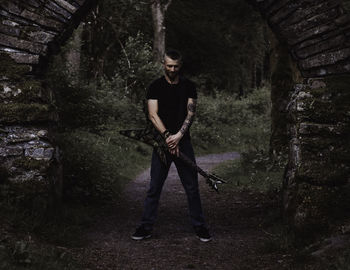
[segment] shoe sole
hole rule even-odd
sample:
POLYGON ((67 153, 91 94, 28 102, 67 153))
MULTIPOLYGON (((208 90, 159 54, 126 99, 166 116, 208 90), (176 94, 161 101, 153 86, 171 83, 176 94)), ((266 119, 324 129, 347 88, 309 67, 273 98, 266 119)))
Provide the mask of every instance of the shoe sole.
POLYGON ((200 241, 204 242, 208 242, 212 240, 212 238, 203 238, 197 237, 200 241))
POLYGON ((146 235, 148 236, 141 237, 131 236, 132 239, 138 241, 150 238, 152 236, 150 235, 146 235))

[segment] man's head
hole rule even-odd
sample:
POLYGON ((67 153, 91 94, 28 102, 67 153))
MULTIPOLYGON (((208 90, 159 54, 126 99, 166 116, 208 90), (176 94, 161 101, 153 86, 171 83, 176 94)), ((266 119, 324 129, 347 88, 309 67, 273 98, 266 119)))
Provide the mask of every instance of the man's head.
POLYGON ((164 66, 165 74, 171 82, 177 80, 181 66, 182 66, 182 56, 180 52, 176 50, 172 49, 170 49, 166 51, 164 57, 164 66))

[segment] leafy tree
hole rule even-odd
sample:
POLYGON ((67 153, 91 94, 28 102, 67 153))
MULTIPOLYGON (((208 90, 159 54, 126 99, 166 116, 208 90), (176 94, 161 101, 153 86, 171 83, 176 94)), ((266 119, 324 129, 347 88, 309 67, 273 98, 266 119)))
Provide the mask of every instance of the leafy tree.
POLYGON ((243 0, 233 0, 206 1, 194 0, 190 1, 182 0, 176 0, 169 11, 167 17, 167 44, 172 47, 177 47, 184 53, 186 62, 185 67, 186 71, 193 75, 202 74, 203 88, 211 87, 212 89, 202 89, 203 91, 212 92, 215 87, 232 92, 238 92, 240 88, 245 89, 256 86, 258 86, 255 78, 259 77, 259 73, 266 77, 266 72, 262 72, 265 55, 268 49, 267 27, 256 11, 248 4, 243 0), (257 76, 255 70, 259 70, 257 76))
POLYGON ((112 76, 116 71, 118 66, 117 62, 123 52, 123 45, 129 36, 134 36, 140 31, 150 40, 153 35, 152 26, 152 19, 150 7, 149 3, 132 0, 106 0, 99 2, 91 13, 84 22, 83 43, 83 49, 85 72, 87 78, 97 78, 103 76, 112 76))

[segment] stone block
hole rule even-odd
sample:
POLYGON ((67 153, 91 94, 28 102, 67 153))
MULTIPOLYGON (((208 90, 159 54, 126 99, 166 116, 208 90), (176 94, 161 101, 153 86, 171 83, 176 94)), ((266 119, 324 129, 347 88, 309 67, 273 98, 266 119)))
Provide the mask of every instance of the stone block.
POLYGON ((328 52, 326 51, 332 50, 343 47, 346 41, 345 35, 341 34, 342 35, 334 36, 329 39, 315 43, 307 47, 298 50, 294 50, 294 52, 298 59, 305 59, 315 55, 315 54, 326 53, 328 52))
POLYGON ((11 25, 6 24, 6 20, 4 25, 3 21, 0 25, 0 33, 1 33, 11 36, 19 37, 20 35, 20 29, 18 27, 11 25))
POLYGON ((55 37, 55 33, 47 31, 41 30, 33 30, 31 31, 26 31, 27 36, 33 41, 39 43, 47 44, 49 42, 53 41, 53 40, 55 37))
POLYGON ((8 80, 3 82, 0 82, 0 96, 1 100, 9 99, 10 98, 15 97, 21 94, 22 91, 13 85, 9 84, 8 80))
POLYGON ((78 8, 83 5, 86 1, 87 0, 67 0, 67 2, 68 2, 73 6, 77 8, 78 8))
POLYGON ((311 39, 318 36, 323 34, 332 32, 337 30, 338 27, 333 23, 330 23, 322 25, 318 25, 310 29, 304 31, 300 31, 297 27, 294 30, 292 26, 288 32, 283 32, 282 30, 281 34, 287 41, 289 45, 293 46, 306 40, 311 39))
POLYGON ((46 192, 47 192, 47 175, 44 173, 35 170, 27 171, 20 170, 17 168, 12 168, 15 169, 11 172, 11 176, 7 180, 11 182, 20 184, 21 186, 25 183, 32 183, 31 187, 26 190, 22 190, 21 192, 24 193, 35 190, 41 190, 41 193, 46 192))
POLYGON ((23 9, 16 1, 1 1, 0 3, 0 7, 1 7, 11 13, 15 14, 19 14, 23 9))
POLYGON ((7 145, 21 144, 23 148, 24 147, 33 147, 30 144, 26 146, 26 144, 24 143, 30 142, 34 142, 36 141, 40 143, 38 145, 41 147, 46 147, 51 146, 44 141, 40 139, 48 140, 48 131, 46 130, 35 127, 10 126, 5 126, 0 132, 0 146, 4 147, 7 145))
POLYGON ((54 156, 54 146, 49 142, 48 135, 48 131, 45 129, 37 127, 21 126, 17 125, 15 126, 4 126, 0 133, 0 159, 2 161, 2 169, 6 171, 7 179, 13 183, 22 183, 30 181, 35 185, 38 181, 48 184, 47 179, 48 171, 52 163, 54 156))
POLYGON ((300 67, 305 70, 317 67, 331 65, 335 64, 350 57, 350 48, 346 48, 344 49, 339 49, 335 51, 321 53, 300 61, 299 62, 300 67))
POLYGON ((60 32, 62 31, 64 27, 63 23, 56 20, 52 18, 43 16, 27 10, 25 10, 21 12, 20 16, 26 18, 26 19, 34 21, 41 26, 46 29, 49 29, 56 32, 60 32))
MULTIPOLYGON (((59 13, 57 13, 51 9, 47 6, 44 6, 42 9, 42 13, 45 18, 53 19, 60 23, 66 24, 68 23, 68 19, 59 13)), ((48 2, 43 2, 46 3, 48 2)))
POLYGON ((269 22, 273 25, 278 25, 285 20, 290 17, 294 17, 294 14, 297 9, 301 6, 301 3, 299 2, 290 2, 283 8, 279 10, 274 15, 269 18, 269 22))
POLYGON ((313 38, 306 40, 294 45, 293 48, 293 50, 299 50, 303 48, 311 46, 324 41, 330 40, 338 36, 344 36, 344 32, 346 32, 348 28, 350 31, 350 25, 345 27, 339 28, 339 27, 333 31, 329 32, 322 33, 321 35, 316 36, 313 38))
MULTIPOLYGON (((343 135, 344 134, 349 134, 350 136, 349 130, 349 126, 344 123, 330 124, 308 123, 303 122, 299 124, 299 134, 306 135, 310 135, 308 136, 315 135, 319 136, 322 135, 328 137, 338 136, 338 137, 343 135)), ((321 140, 324 138, 321 138, 317 137, 316 140, 321 140)))
POLYGON ((349 14, 345 14, 341 16, 334 21, 336 25, 340 26, 349 25, 350 21, 350 16, 349 14))
POLYGON ((23 53, 22 52, 20 53, 14 52, 16 53, 8 53, 11 58, 14 59, 17 63, 22 64, 27 64, 34 65, 39 63, 40 56, 35 54, 23 53))
POLYGON ((279 24, 279 28, 282 29, 289 27, 292 25, 300 23, 300 22, 309 20, 312 16, 323 13, 340 5, 339 4, 339 3, 332 1, 311 1, 307 2, 299 3, 301 4, 295 11, 292 16, 290 16, 279 24))
POLYGON ((24 26, 25 25, 29 25, 36 26, 34 25, 36 24, 31 21, 27 21, 29 20, 20 17, 20 16, 10 13, 7 11, 0 8, 0 17, 2 18, 6 18, 6 19, 24 26))
POLYGON ((11 3, 1 6, 6 10, 13 14, 26 18, 30 21, 34 21, 39 24, 43 26, 50 27, 54 26, 59 28, 61 26, 57 23, 63 22, 67 22, 66 21, 65 17, 46 8, 42 4, 37 7, 30 5, 26 2, 21 2, 17 0, 12 0, 11 3), (51 25, 47 23, 53 23, 51 25))
POLYGON ((37 148, 33 147, 35 148, 26 148, 25 151, 25 156, 36 160, 51 160, 53 157, 54 149, 52 148, 37 148))
POLYGON ((314 68, 310 70, 303 70, 301 71, 303 75, 305 78, 312 77, 323 77, 332 75, 345 74, 347 73, 350 74, 350 64, 348 60, 347 59, 339 63, 329 66, 324 67, 314 68))
POLYGON ((0 147, 0 157, 8 157, 19 156, 23 155, 23 148, 20 146, 9 146, 5 147, 0 147))
POLYGON ((0 44, 4 46, 7 46, 12 48, 16 48, 16 49, 28 51, 34 54, 36 54, 45 55, 47 50, 47 46, 45 45, 32 42, 15 37, 10 36, 3 34, 0 33, 0 44))
POLYGON ((27 0, 27 2, 26 0, 27 4, 32 6, 36 8, 37 8, 41 7, 41 3, 39 1, 35 0, 27 0))
POLYGON ((37 81, 28 79, 21 82, 15 84, 11 84, 7 81, 0 82, 0 101, 3 101, 5 103, 9 103, 13 102, 17 103, 21 102, 25 103, 34 102, 47 102, 47 103, 51 102, 51 92, 48 90, 43 88, 40 81, 37 81))
POLYGON ((49 105, 33 103, 32 104, 16 103, 11 103, 9 104, 0 104, 0 123, 13 124, 17 123, 44 122, 49 122, 57 120, 57 115, 49 105))
POLYGON ((12 36, 32 42, 43 43, 41 44, 46 44, 54 39, 55 35, 55 33, 46 30, 46 31, 41 28, 38 26, 24 26, 18 27, 20 26, 4 24, 4 22, 9 22, 7 21, 3 21, 3 22, 0 26, 0 32, 6 35, 12 36))
POLYGON ((45 6, 52 11, 56 13, 61 15, 62 16, 67 20, 69 20, 71 18, 72 14, 65 10, 65 9, 58 5, 53 1, 45 1, 45 6))
POLYGON ((77 9, 76 7, 72 5, 68 2, 64 0, 50 0, 54 2, 72 14, 74 14, 75 13, 77 9))
POLYGON ((291 25, 282 29, 282 31, 292 35, 295 33, 301 33, 308 29, 311 29, 318 26, 326 24, 330 22, 334 22, 334 21, 340 14, 340 12, 338 8, 334 8, 324 13, 315 15, 311 18, 305 19, 300 22, 296 24, 291 25))

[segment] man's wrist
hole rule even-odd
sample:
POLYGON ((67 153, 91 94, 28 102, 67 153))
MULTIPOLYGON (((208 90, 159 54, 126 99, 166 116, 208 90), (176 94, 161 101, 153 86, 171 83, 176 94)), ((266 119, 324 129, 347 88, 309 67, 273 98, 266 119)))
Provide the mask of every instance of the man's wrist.
POLYGON ((169 137, 171 134, 169 130, 167 128, 162 134, 165 139, 169 137))

